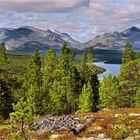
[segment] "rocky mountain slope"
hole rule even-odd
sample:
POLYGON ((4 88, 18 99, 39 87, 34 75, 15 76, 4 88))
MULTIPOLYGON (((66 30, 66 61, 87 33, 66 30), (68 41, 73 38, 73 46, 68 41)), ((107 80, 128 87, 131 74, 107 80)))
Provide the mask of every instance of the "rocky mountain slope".
POLYGON ((0 42, 1 42, 5 43, 8 50, 14 50, 18 51, 31 52, 36 48, 43 52, 52 47, 56 49, 57 50, 59 50, 64 41, 66 41, 69 47, 75 48, 80 50, 92 47, 95 49, 104 50, 122 50, 124 46, 127 41, 131 41, 132 45, 135 50, 139 50, 140 48, 140 29, 136 27, 132 27, 128 29, 121 32, 105 33, 102 35, 98 36, 91 40, 82 44, 77 41, 74 40, 71 36, 66 33, 62 33, 58 31, 50 30, 46 31, 31 27, 27 26, 24 26, 16 29, 10 28, 1 28, 0 31, 0 42))
POLYGON ((98 36, 91 40, 79 46, 80 49, 92 47, 96 49, 114 50, 122 50, 124 46, 127 41, 131 41, 132 44, 134 49, 137 50, 139 50, 140 48, 140 29, 139 29, 136 27, 132 27, 128 29, 121 32, 116 32, 118 31, 111 33, 106 33, 102 35, 98 36))
POLYGON ((16 29, 1 28, 0 31, 0 42, 4 42, 5 43, 8 50, 12 50, 27 51, 31 51, 35 48, 37 48, 41 51, 44 51, 50 48, 51 47, 55 48, 57 51, 62 44, 65 40, 67 42, 69 47, 75 46, 79 44, 79 42, 78 42, 73 39, 66 33, 61 33, 58 31, 47 30, 47 31, 42 30, 26 26, 25 27, 21 27, 16 29))

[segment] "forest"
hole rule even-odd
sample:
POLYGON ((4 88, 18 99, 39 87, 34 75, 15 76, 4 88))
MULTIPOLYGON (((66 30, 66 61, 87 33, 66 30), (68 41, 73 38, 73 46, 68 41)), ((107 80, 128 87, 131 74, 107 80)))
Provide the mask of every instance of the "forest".
MULTIPOLYGON (((36 128, 34 125, 41 117, 49 115, 56 116, 63 116, 70 115, 76 113, 85 113, 98 112, 104 109, 111 109, 136 108, 140 108, 140 52, 136 52, 134 51, 130 42, 127 42, 124 48, 122 55, 122 63, 120 73, 118 76, 112 76, 111 74, 100 81, 98 79, 98 74, 104 71, 102 68, 100 68, 93 64, 94 58, 94 50, 91 48, 81 56, 81 60, 79 62, 75 61, 76 54, 73 49, 67 47, 67 43, 65 41, 61 48, 61 54, 59 58, 57 55, 55 49, 52 48, 46 52, 45 56, 41 56, 38 49, 35 49, 32 56, 23 56, 19 55, 16 56, 8 54, 6 50, 5 44, 0 44, 0 123, 2 128, 4 122, 8 121, 12 130, 15 129, 9 137, 12 139, 28 139, 27 135, 36 128), (13 124, 17 124, 13 126, 13 124)), ((0 139, 2 139, 4 135, 1 135, 1 127, 0 129, 0 139)), ((138 129, 140 132, 140 127, 138 129)))

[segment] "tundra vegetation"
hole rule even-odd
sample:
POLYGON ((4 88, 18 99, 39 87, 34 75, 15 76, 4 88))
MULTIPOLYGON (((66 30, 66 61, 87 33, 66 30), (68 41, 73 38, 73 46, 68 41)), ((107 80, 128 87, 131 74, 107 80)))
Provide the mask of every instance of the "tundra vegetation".
MULTIPOLYGON (((82 115, 94 112, 98 112, 106 108, 109 109, 131 108, 135 109, 140 107, 140 55, 133 50, 130 42, 127 42, 124 48, 120 73, 117 77, 111 75, 104 77, 102 81, 99 81, 97 74, 102 71, 92 63, 94 59, 93 50, 90 48, 87 53, 83 53, 80 63, 75 61, 76 54, 73 49, 68 48, 66 43, 63 44, 61 48, 61 56, 57 57, 56 51, 52 48, 46 52, 45 56, 41 57, 38 49, 35 49, 32 56, 18 56, 7 54, 4 43, 0 45, 0 124, 1 122, 0 131, 0 139, 31 139, 36 136, 34 134, 39 127, 36 122, 40 120, 45 116, 51 115, 54 116, 64 116, 73 114, 77 112, 82 115)), ((81 124, 81 129, 78 126, 74 127, 76 122, 73 118, 69 118, 63 118, 66 122, 65 129, 63 130, 72 130, 76 134, 90 125, 86 122, 90 120, 85 119, 85 123, 81 124), (74 122, 74 126, 69 126, 73 124, 74 122)), ((114 139, 121 139, 128 136, 131 127, 122 129, 115 123, 112 129, 114 135, 109 136, 114 139)), ((127 124, 123 121, 119 121, 124 118, 133 120, 134 119, 124 116, 116 119, 116 123, 121 123, 123 127, 131 126, 131 123, 127 124)), ((60 123, 62 119, 57 119, 53 117, 52 127, 47 125, 50 130, 58 130, 54 129, 56 122, 60 123)), ((140 127, 137 127, 138 134, 140 130, 140 127)), ((104 128, 109 127, 104 124, 104 128)), ((95 118, 98 118, 95 113, 95 118)))

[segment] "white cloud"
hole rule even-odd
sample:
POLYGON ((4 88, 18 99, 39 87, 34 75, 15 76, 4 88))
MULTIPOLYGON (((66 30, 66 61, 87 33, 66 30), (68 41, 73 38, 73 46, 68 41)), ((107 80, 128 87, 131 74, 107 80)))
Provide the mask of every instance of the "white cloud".
POLYGON ((25 25, 33 26, 39 28, 46 29, 50 28, 64 32, 68 32, 76 39, 84 41, 94 38, 97 34, 101 34, 105 32, 121 31, 131 26, 136 26, 140 27, 140 0, 117 0, 120 2, 115 3, 111 0, 0 0, 0 18, 1 26, 10 26, 17 27, 25 25))
POLYGON ((78 7, 86 6, 87 5, 89 0, 0 0, 0 8, 3 10, 9 10, 19 12, 66 12, 74 9, 78 7))

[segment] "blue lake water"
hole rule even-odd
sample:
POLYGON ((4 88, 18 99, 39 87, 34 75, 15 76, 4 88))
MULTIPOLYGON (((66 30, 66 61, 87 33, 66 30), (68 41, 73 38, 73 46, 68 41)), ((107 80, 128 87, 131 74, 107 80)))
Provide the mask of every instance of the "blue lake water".
POLYGON ((108 74, 113 74, 111 75, 115 76, 119 75, 120 70, 120 66, 122 65, 118 64, 107 64, 103 62, 95 62, 94 64, 105 69, 106 71, 105 72, 98 75, 99 80, 100 80, 104 77, 110 75, 108 74))

